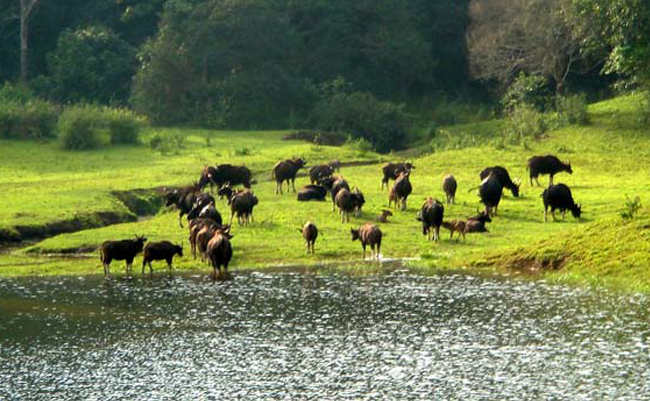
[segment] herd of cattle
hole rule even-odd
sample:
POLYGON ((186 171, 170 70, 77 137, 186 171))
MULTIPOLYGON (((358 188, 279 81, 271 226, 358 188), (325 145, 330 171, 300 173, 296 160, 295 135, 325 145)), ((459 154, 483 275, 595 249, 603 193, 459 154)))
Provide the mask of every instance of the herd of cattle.
MULTIPOLYGON (((189 186, 164 191, 165 206, 175 206, 179 211, 179 226, 183 228, 182 219, 185 214, 189 222, 189 239, 192 255, 210 263, 213 269, 212 279, 226 278, 228 265, 232 257, 231 230, 233 219, 236 215, 239 224, 244 225, 253 221, 253 211, 259 200, 250 188, 255 182, 248 167, 223 164, 203 168, 199 182, 189 186), (226 200, 230 208, 229 222, 225 225, 212 194, 214 186, 218 188, 217 196, 226 200), (210 193, 203 191, 209 185, 210 193), (239 185, 244 189, 235 189, 239 185)), ((444 206, 439 200, 428 197, 415 218, 422 223, 422 232, 430 240, 439 241, 440 227, 450 230, 450 240, 457 233, 465 239, 466 233, 487 232, 486 224, 495 218, 504 188, 510 191, 514 197, 518 197, 520 184, 513 182, 507 170, 501 166, 487 167, 480 174, 481 184, 468 191, 477 190, 485 209, 476 215, 463 220, 443 221, 444 206)), ((334 174, 341 168, 338 160, 329 163, 312 167, 309 172, 310 184, 303 186, 297 193, 297 201, 324 200, 330 194, 333 212, 338 207, 342 222, 348 222, 350 214, 359 215, 365 202, 364 194, 357 188, 352 190, 344 177, 334 174)), ((133 260, 138 253, 143 252, 142 272, 144 276, 146 265, 153 274, 152 261, 165 260, 171 270, 174 255, 183 256, 183 248, 168 241, 147 242, 145 237, 137 236, 133 239, 103 242, 100 247, 100 256, 105 275, 109 275, 109 267, 112 260, 126 260, 127 276, 131 273, 133 260)), ((555 221, 555 209, 564 214, 568 209, 576 219, 581 216, 581 206, 574 202, 570 189, 564 184, 553 184, 553 176, 561 171, 572 173, 571 165, 564 163, 553 155, 531 157, 527 164, 531 187, 534 179, 539 187, 538 175, 550 175, 549 184, 542 194, 545 223, 549 207, 555 221)), ((381 188, 388 187, 390 179, 395 181, 389 191, 389 205, 405 211, 407 200, 412 191, 410 176, 415 167, 412 163, 387 163, 382 169, 381 188)), ((284 182, 296 192, 295 179, 299 170, 307 165, 301 157, 278 162, 273 168, 272 177, 276 182, 275 194, 282 194, 284 182)), ((367 245, 371 247, 371 256, 379 258, 383 233, 376 224, 368 222, 355 229, 351 229, 352 240, 360 240, 365 258, 367 245)), ((313 222, 307 221, 300 231, 306 242, 308 252, 315 253, 314 246, 319 230, 313 222)), ((458 185, 452 174, 443 178, 442 186, 448 204, 454 204, 458 185)), ((387 222, 392 211, 383 210, 377 217, 378 222, 387 222)))

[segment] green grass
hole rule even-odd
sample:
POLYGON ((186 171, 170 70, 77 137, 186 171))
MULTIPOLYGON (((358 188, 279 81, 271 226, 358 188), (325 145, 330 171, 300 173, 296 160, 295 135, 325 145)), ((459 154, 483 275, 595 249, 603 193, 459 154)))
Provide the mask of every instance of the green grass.
MULTIPOLYGON (((650 132, 640 122, 636 108, 643 98, 638 94, 589 106, 591 125, 566 127, 549 133, 543 141, 527 143, 528 148, 498 145, 499 121, 447 128, 448 134, 485 139, 484 145, 459 141, 457 150, 445 143, 444 149, 412 160, 416 166, 412 179, 414 188, 407 211, 395 213, 390 223, 381 225, 386 235, 381 253, 387 258, 416 258, 408 264, 420 273, 444 269, 530 271, 542 268, 548 280, 650 291, 650 274, 645 267, 650 210, 643 207, 633 222, 623 222, 618 213, 627 197, 639 196, 644 205, 650 197, 649 172, 644 162, 650 155, 650 132), (443 175, 453 173, 458 181, 457 204, 445 207, 445 219, 468 217, 480 207, 476 194, 467 190, 477 185, 480 169, 493 165, 505 165, 513 177, 522 179, 522 198, 517 199, 506 193, 499 208, 499 216, 489 225, 490 233, 469 235, 466 241, 449 241, 445 230, 440 243, 427 242, 414 218, 425 196, 444 198, 440 185, 443 175), (531 155, 550 153, 572 162, 574 174, 558 174, 555 181, 567 183, 586 213, 580 222, 567 215, 566 221, 543 223, 542 189, 529 185, 524 164, 531 155)), ((0 228, 37 221, 43 223, 83 213, 108 210, 125 211, 125 206, 110 195, 110 191, 186 184, 197 179, 202 165, 226 162, 247 164, 257 174, 254 189, 260 200, 252 225, 234 228, 232 270, 282 266, 322 266, 315 269, 345 269, 361 272, 383 268, 375 263, 361 263, 361 245, 350 240, 349 228, 371 220, 387 205, 387 190, 380 190, 381 164, 343 167, 341 173, 364 192, 367 202, 362 216, 342 224, 337 213, 331 213, 331 202, 297 203, 294 193, 276 196, 269 171, 278 159, 301 155, 307 158, 309 165, 337 158, 342 161, 399 159, 403 156, 365 155, 344 147, 315 147, 310 143, 282 140, 283 132, 211 132, 189 129, 185 148, 171 154, 161 154, 146 147, 113 148, 99 152, 62 152, 55 145, 3 141, 0 180, 6 189, 5 206, 0 212, 0 228), (306 220, 315 221, 322 233, 316 244, 316 256, 307 255, 298 230, 306 220)), ((185 244, 186 256, 175 262, 177 269, 209 271, 208 265, 190 258, 186 229, 179 229, 176 210, 163 210, 149 219, 56 236, 0 256, 0 276, 35 274, 81 274, 102 272, 96 251, 85 258, 42 257, 79 248, 94 248, 105 239, 120 239, 143 233, 151 240, 167 239, 185 244)), ((117 275, 124 272, 123 262, 114 262, 112 269, 117 275)), ((224 201, 216 205, 224 216, 229 215, 224 201)), ((160 130, 161 135, 175 135, 179 130, 160 130)), ((300 177, 296 186, 307 184, 307 177, 300 177)), ((153 265, 163 271, 164 262, 153 265)))

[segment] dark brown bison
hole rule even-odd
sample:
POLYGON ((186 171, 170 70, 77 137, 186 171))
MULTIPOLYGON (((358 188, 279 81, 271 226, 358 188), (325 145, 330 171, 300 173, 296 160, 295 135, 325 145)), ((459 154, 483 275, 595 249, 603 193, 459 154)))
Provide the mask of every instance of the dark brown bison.
POLYGON ((100 259, 103 265, 105 276, 110 275, 110 264, 112 260, 126 260, 126 272, 128 276, 131 273, 133 261, 137 254, 143 251, 144 244, 147 239, 143 236, 136 236, 135 239, 129 239, 114 241, 106 241, 102 243, 99 250, 100 252, 100 259))
POLYGON ((382 189, 388 185, 389 180, 396 180, 400 173, 410 171, 416 167, 410 162, 404 163, 388 163, 382 167, 383 178, 382 179, 382 189))
POLYGON ((550 207, 553 220, 556 220, 554 212, 557 208, 562 214, 562 220, 564 217, 566 210, 570 210, 574 218, 580 218, 582 212, 581 205, 574 202, 570 188, 566 185, 561 183, 560 184, 552 185, 545 189, 542 195, 544 207, 544 222, 547 222, 547 212, 549 207, 550 207))
POLYGON ((316 240, 318 236, 318 230, 316 226, 313 222, 309 221, 304 224, 303 228, 298 230, 302 233, 302 235, 306 242, 307 253, 315 253, 314 245, 316 240))
POLYGON ((457 182, 454 176, 448 173, 443 179, 442 184, 442 188, 446 196, 447 200, 447 204, 451 204, 455 203, 455 196, 457 189, 457 182))
POLYGON ((531 187, 534 178, 538 186, 540 186, 538 179, 538 175, 550 174, 549 182, 549 186, 553 185, 553 176, 560 172, 565 171, 572 175, 572 170, 570 162, 565 164, 559 160, 556 156, 550 155, 544 156, 534 156, 527 160, 527 168, 529 171, 530 183, 531 187))
POLYGON ((302 158, 296 158, 294 159, 289 159, 279 162, 273 167, 272 176, 276 181, 276 194, 283 194, 282 187, 285 180, 287 183, 287 190, 289 190, 289 183, 295 193, 295 179, 298 171, 302 168, 306 166, 306 161, 302 158))
POLYGON ((229 230, 222 228, 216 230, 212 238, 209 240, 206 253, 213 268, 213 280, 227 278, 227 268, 233 254, 232 246, 230 241, 234 236, 230 235, 229 230), (222 266, 224 270, 224 274, 222 276, 222 266))
POLYGON ((192 185, 171 190, 164 189, 165 206, 171 206, 173 205, 177 207, 179 211, 179 224, 182 229, 183 225, 181 220, 183 216, 191 211, 198 196, 202 193, 201 188, 197 183, 192 185))
POLYGON ((194 219, 189 222, 189 232, 190 230, 189 240, 191 248, 191 252, 195 260, 196 258, 197 236, 201 229, 205 227, 210 227, 214 229, 221 227, 221 225, 212 220, 208 219, 194 219))
POLYGON ((366 254, 366 247, 370 244, 371 250, 371 257, 379 258, 382 239, 382 232, 376 224, 369 223, 365 223, 357 229, 351 229, 352 241, 360 240, 363 251, 363 257, 365 260, 366 254))
POLYGON ((417 220, 422 222, 422 229, 423 235, 427 235, 428 240, 430 241, 433 233, 433 241, 439 241, 439 230, 442 223, 444 212, 444 205, 436 199, 429 197, 426 202, 422 205, 421 209, 416 217, 417 220))
POLYGON ((327 177, 319 181, 319 184, 325 187, 330 193, 332 201, 332 212, 334 212, 336 204, 335 202, 335 198, 338 193, 341 189, 345 189, 350 190, 349 184, 347 182, 342 176, 337 177, 327 177))
POLYGON ((311 185, 306 185, 301 188, 297 195, 297 201, 304 201, 315 200, 324 201, 327 194, 327 189, 320 185, 315 185, 309 184, 311 185))
POLYGON ((389 193, 389 202, 388 206, 390 207, 392 202, 394 202, 396 207, 398 207, 402 210, 405 210, 407 206, 407 197, 411 194, 412 190, 412 186, 409 179, 409 174, 411 174, 407 171, 399 174, 394 184, 389 193))
POLYGON ((210 166, 206 166, 203 170, 198 184, 203 188, 209 184, 212 190, 212 185, 216 185, 218 188, 228 183, 232 186, 242 185, 246 188, 250 188, 253 183, 251 170, 244 166, 236 166, 228 164, 221 164, 214 167, 210 166))
POLYGON ((492 167, 488 167, 481 171, 479 175, 481 180, 483 180, 491 173, 494 175, 504 188, 509 189, 514 197, 519 197, 520 184, 513 182, 508 172, 504 167, 500 166, 494 166, 492 167))
POLYGON ((341 215, 341 222, 349 221, 349 214, 354 212, 357 217, 365 201, 363 194, 359 190, 355 188, 352 192, 344 188, 337 192, 335 199, 335 204, 339 207, 339 211, 341 215))
POLYGON ((147 243, 144 249, 142 268, 142 276, 145 272, 145 267, 148 263, 150 271, 150 274, 153 275, 152 261, 161 260, 166 260, 170 274, 172 270, 172 261, 174 256, 177 255, 181 257, 183 256, 183 246, 175 245, 168 241, 161 241, 159 242, 153 242, 147 243))
POLYGON ((233 216, 237 215, 238 222, 240 225, 247 224, 252 221, 253 208, 258 204, 258 199, 251 190, 246 189, 246 190, 235 192, 229 200, 229 204, 231 208, 231 213, 229 223, 229 225, 232 224, 233 216))

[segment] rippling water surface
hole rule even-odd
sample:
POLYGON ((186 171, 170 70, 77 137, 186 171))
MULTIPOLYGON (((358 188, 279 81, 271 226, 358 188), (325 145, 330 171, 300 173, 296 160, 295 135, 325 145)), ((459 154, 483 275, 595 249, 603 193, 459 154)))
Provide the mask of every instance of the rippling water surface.
POLYGON ((242 273, 232 282, 213 284, 197 277, 127 281, 117 281, 107 287, 100 278, 37 278, 0 280, 0 399, 281 399, 550 399, 584 400, 601 399, 634 400, 650 398, 649 299, 644 296, 611 294, 544 284, 454 275, 427 277, 404 275, 364 278, 286 274, 242 273))

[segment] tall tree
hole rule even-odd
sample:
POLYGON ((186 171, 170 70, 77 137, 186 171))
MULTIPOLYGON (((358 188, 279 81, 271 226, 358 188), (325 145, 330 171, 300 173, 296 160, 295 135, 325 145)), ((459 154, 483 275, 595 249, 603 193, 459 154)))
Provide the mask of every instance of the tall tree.
POLYGON ((583 37, 579 36, 580 31, 571 29, 565 14, 571 11, 566 0, 473 0, 470 4, 470 24, 467 34, 469 51, 470 71, 474 77, 485 80, 494 79, 502 85, 507 85, 522 71, 547 78, 555 84, 557 93, 561 93, 569 73, 575 71, 587 61, 581 51, 583 37))
POLYGON ((21 82, 26 83, 28 78, 28 63, 29 41, 29 21, 33 11, 38 4, 40 0, 20 0, 20 33, 21 43, 20 47, 21 53, 21 82))

